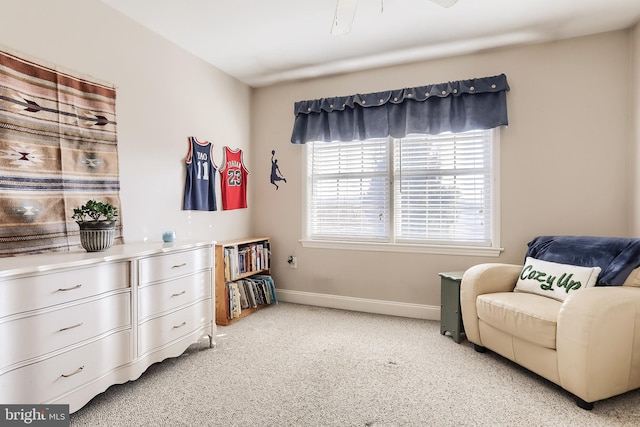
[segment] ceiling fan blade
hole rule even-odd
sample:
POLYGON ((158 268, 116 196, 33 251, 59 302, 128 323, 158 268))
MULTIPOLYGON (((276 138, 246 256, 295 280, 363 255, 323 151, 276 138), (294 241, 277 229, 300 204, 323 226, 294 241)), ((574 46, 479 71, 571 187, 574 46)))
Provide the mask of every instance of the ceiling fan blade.
POLYGON ((453 6, 459 0, 430 0, 446 8, 453 6))
POLYGON ((333 35, 339 35, 348 33, 351 29, 357 5, 358 0, 338 0, 332 26, 331 33, 333 35))

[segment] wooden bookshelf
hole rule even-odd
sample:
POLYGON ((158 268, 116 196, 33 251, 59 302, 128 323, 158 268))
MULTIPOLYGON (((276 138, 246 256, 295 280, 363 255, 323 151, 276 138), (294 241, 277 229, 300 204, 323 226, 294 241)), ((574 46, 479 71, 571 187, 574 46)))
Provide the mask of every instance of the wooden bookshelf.
MULTIPOLYGON (((244 307, 234 316, 230 315, 229 284, 258 275, 270 275, 270 241, 268 237, 255 237, 251 238, 233 240, 217 243, 215 247, 215 292, 216 324, 225 326, 241 319, 256 311, 270 305, 265 303, 254 306, 244 307), (257 252, 261 247, 261 252, 257 252)), ((275 301, 275 293, 272 300, 275 301)))

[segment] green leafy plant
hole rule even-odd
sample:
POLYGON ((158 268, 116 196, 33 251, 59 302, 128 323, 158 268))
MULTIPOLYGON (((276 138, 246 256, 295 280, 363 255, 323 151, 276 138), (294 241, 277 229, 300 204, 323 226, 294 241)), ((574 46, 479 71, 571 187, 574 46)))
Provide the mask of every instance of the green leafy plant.
POLYGON ((101 221, 113 221, 118 215, 118 211, 116 207, 108 203, 92 200, 88 200, 86 203, 78 208, 74 208, 72 218, 79 224, 92 221, 94 222, 101 221))

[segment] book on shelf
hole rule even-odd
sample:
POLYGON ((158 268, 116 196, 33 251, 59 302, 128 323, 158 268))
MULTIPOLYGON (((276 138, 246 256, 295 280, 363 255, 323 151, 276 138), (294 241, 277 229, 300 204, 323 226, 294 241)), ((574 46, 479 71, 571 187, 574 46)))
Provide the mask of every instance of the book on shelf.
POLYGON ((235 280, 238 275, 238 268, 237 261, 238 263, 237 247, 224 247, 225 269, 225 281, 229 282, 235 280))
POLYGON ((254 291, 250 281, 244 280, 242 282, 242 286, 245 291, 247 298, 247 308, 253 308, 257 307, 257 303, 254 291))
POLYGON ((267 271, 270 267, 270 250, 268 241, 263 241, 244 245, 228 246, 224 248, 225 276, 225 281, 233 281, 237 280, 239 276, 253 272, 267 271))
POLYGON ((225 282, 230 282, 231 280, 231 260, 230 251, 227 247, 224 250, 224 278, 225 282))
POLYGON ((233 319, 239 317, 243 309, 254 308, 259 306, 277 303, 277 299, 274 280, 270 275, 265 275, 261 274, 227 283, 226 290, 227 290, 229 305, 228 318, 233 319))
POLYGON ((257 282, 261 282, 263 287, 264 287, 266 296, 270 303, 277 302, 277 299, 275 285, 273 278, 269 275, 263 275, 257 274, 250 278, 257 282))
POLYGON ((238 283, 238 289, 240 297, 240 305, 241 309, 244 309, 249 308, 249 301, 247 297, 247 292, 246 287, 243 280, 240 281, 236 283, 238 283))
POLYGON ((227 283, 227 290, 229 297, 228 299, 229 303, 229 318, 231 319, 239 317, 241 310, 239 292, 238 286, 236 282, 227 283))

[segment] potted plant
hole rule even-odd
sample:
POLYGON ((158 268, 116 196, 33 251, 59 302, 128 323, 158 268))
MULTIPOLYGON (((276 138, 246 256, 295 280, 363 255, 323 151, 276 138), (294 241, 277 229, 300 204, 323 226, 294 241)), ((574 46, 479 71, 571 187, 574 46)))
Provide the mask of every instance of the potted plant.
POLYGON ((89 252, 95 252, 107 250, 113 244, 115 233, 116 218, 118 215, 118 208, 108 203, 92 200, 88 200, 86 203, 78 208, 74 208, 72 217, 80 227, 80 239, 82 247, 89 252))

